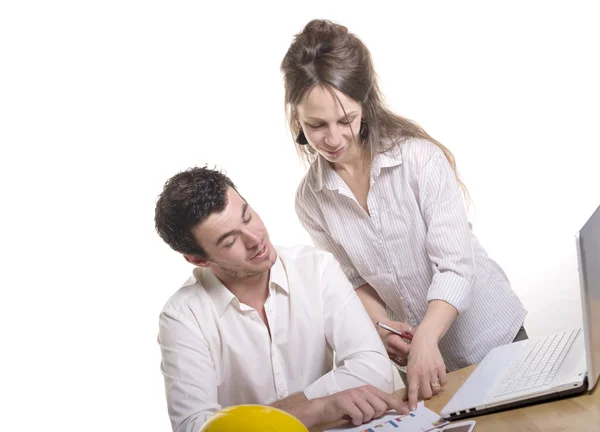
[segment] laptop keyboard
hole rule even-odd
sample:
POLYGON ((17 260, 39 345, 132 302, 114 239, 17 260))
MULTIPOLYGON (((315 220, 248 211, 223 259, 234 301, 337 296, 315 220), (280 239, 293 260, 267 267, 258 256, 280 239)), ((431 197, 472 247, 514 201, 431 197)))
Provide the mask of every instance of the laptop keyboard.
POLYGON ((512 364, 496 386, 494 395, 491 397, 496 397, 550 384, 553 380, 560 368, 576 338, 579 333, 580 329, 579 329, 556 334, 537 340, 535 344, 525 359, 519 363, 518 361, 512 364))

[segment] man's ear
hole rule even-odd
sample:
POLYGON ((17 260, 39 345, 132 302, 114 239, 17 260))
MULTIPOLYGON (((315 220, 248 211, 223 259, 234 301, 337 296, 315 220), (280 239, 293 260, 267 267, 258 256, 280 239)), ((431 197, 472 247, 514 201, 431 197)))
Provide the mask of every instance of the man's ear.
POLYGON ((199 267, 202 267, 207 268, 209 265, 209 261, 206 260, 197 255, 191 255, 185 254, 183 255, 186 261, 190 263, 199 267))

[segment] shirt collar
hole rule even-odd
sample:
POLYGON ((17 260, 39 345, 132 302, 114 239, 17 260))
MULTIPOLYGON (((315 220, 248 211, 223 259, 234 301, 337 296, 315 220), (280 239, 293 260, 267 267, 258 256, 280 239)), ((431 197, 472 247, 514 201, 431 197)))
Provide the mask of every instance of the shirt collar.
MULTIPOLYGON (((204 288, 209 295, 215 307, 217 313, 220 318, 223 315, 229 305, 233 302, 239 305, 239 301, 235 295, 216 277, 210 269, 195 268, 194 273, 195 279, 201 281, 204 288)), ((270 271, 269 288, 271 292, 274 286, 279 287, 285 294, 289 294, 289 288, 286 271, 279 257, 276 260, 270 271)))
MULTIPOLYGON (((315 172, 316 176, 315 185, 315 190, 319 191, 325 186, 331 190, 335 190, 339 189, 338 178, 339 178, 327 160, 320 155, 318 155, 315 161, 315 172)), ((379 175, 382 168, 391 167, 399 165, 402 163, 402 158, 400 145, 394 145, 392 148, 385 152, 379 153, 374 156, 371 172, 372 178, 377 178, 379 175)))
POLYGON ((320 191, 325 185, 329 190, 334 190, 338 189, 338 186, 335 172, 330 166, 329 162, 320 155, 318 155, 315 161, 315 166, 316 176, 315 187, 316 191, 320 191))
POLYGON ((397 166, 402 163, 402 157, 400 145, 394 145, 392 148, 384 152, 376 154, 373 160, 371 174, 373 178, 377 178, 379 175, 382 168, 397 166))
POLYGON ((269 285, 275 284, 277 286, 284 292, 289 295, 289 288, 287 274, 284 266, 279 257, 277 257, 276 261, 272 268, 271 268, 269 285))

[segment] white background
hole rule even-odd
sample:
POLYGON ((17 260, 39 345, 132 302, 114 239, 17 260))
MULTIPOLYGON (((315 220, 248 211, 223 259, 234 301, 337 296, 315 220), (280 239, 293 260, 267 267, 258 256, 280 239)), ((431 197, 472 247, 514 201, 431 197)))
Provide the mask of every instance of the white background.
POLYGON ((156 337, 158 313, 166 300, 188 276, 191 267, 159 240, 153 228, 154 203, 165 179, 188 166, 209 164, 224 168, 265 221, 276 244, 310 243, 293 210, 294 191, 305 169, 298 159, 285 123, 280 62, 293 36, 311 18, 327 17, 345 25, 370 47, 388 104, 397 112, 414 120, 453 151, 473 200, 471 216, 475 231, 487 251, 502 265, 529 311, 525 326, 532 337, 580 325, 574 234, 600 202, 599 145, 600 92, 599 31, 595 2, 404 2, 282 2, 276 6, 261 2, 240 2, 74 1, 34 2, 14 0, 0 5, 0 216, 2 259, 0 282, 1 381, 0 430, 169 431, 156 337))

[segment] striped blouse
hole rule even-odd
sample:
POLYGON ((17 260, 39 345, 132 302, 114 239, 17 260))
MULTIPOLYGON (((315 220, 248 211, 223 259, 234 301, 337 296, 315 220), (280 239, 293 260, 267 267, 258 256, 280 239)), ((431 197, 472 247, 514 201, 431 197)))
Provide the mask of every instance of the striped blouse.
POLYGON ((296 198, 296 211, 301 222, 317 246, 334 254, 355 289, 367 283, 374 288, 386 305, 391 320, 407 322, 416 328, 426 314, 429 300, 439 299, 453 305, 459 314, 439 345, 447 368, 451 371, 479 362, 494 347, 511 342, 522 325, 527 313, 519 299, 512 290, 506 275, 499 265, 489 257, 471 230, 468 222, 460 188, 453 172, 442 151, 428 140, 412 139, 374 157, 370 175, 370 189, 367 200, 369 214, 363 209, 343 180, 321 156, 315 160, 299 186, 296 198))

